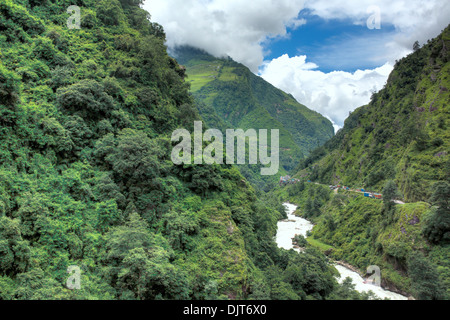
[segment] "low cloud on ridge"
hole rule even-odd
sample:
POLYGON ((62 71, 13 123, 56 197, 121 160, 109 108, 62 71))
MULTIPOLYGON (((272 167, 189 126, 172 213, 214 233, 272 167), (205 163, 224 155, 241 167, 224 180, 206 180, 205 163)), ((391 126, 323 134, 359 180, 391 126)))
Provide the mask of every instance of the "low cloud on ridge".
POLYGON ((416 40, 423 43, 439 34, 449 24, 450 2, 440 0, 333 0, 256 0, 252 1, 230 0, 148 0, 143 7, 152 14, 152 20, 162 24, 166 32, 169 47, 186 44, 203 49, 217 57, 229 56, 250 68, 255 73, 259 73, 265 79, 279 88, 293 95, 298 101, 330 118, 338 126, 342 126, 347 114, 360 106, 368 103, 372 92, 380 90, 385 83, 395 61, 411 53, 412 43, 416 40), (306 52, 294 57, 284 55, 269 61, 264 61, 266 43, 272 39, 283 37, 289 37, 288 28, 300 28, 308 21, 298 18, 300 11, 306 8, 313 14, 327 20, 349 20, 358 25, 364 25, 369 15, 366 9, 374 5, 380 8, 382 25, 395 27, 395 32, 376 45, 377 50, 373 50, 370 46, 359 46, 360 54, 373 56, 380 60, 379 54, 383 50, 385 63, 372 70, 358 70, 352 73, 340 71, 325 73, 320 71, 320 66, 308 61, 306 52))

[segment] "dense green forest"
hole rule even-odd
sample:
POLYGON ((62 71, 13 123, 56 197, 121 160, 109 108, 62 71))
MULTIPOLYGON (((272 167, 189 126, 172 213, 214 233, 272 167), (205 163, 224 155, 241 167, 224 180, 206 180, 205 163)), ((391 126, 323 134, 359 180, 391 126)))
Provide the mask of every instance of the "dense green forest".
POLYGON ((341 184, 356 187, 362 187, 380 192, 387 180, 395 180, 404 199, 408 202, 427 201, 431 195, 433 185, 439 181, 448 181, 450 177, 450 161, 448 155, 450 148, 450 131, 448 127, 450 96, 450 31, 448 27, 439 37, 430 41, 410 55, 397 62, 383 90, 373 94, 370 104, 354 111, 345 122, 344 128, 337 133, 336 137, 327 142, 323 147, 316 149, 309 158, 301 162, 297 170, 303 173, 310 173, 312 180, 328 184, 341 184))
POLYGON ((256 191, 234 166, 175 165, 170 161, 171 135, 176 128, 191 128, 200 115, 185 79, 185 70, 166 53, 164 28, 149 20, 150 14, 140 8, 142 0, 0 0, 0 300, 61 299, 119 299, 130 300, 165 299, 367 299, 368 295, 356 293, 351 284, 338 285, 334 277, 335 271, 321 251, 310 247, 303 255, 278 249, 274 239, 277 221, 286 214, 278 199, 256 195, 256 191), (81 290, 70 290, 66 287, 70 265, 81 268, 81 290), (68 29, 67 20, 72 14, 66 10, 71 5, 79 5, 81 12, 81 29, 68 29))
MULTIPOLYGON (((183 46, 173 50, 173 55, 179 63, 186 67, 187 80, 191 85, 191 90, 198 103, 201 116, 210 127, 218 128, 223 131, 227 128, 258 129, 280 129, 280 163, 282 168, 280 175, 284 175, 293 170, 304 157, 334 136, 334 129, 330 120, 300 104, 291 96, 273 86, 260 77, 252 73, 247 67, 228 58, 216 58, 199 49, 183 46)), ((275 177, 261 177, 258 166, 247 165, 238 167, 248 181, 258 189, 271 190, 279 179, 279 175, 275 177)))
POLYGON ((414 53, 397 62, 384 89, 373 95, 370 104, 354 111, 346 121, 345 126, 336 136, 300 163, 296 176, 303 182, 278 189, 276 193, 300 206, 299 213, 315 222, 316 226, 309 241, 334 259, 346 261, 364 271, 370 265, 382 266, 384 285, 410 294, 419 299, 450 299, 450 213, 449 209, 450 189, 450 131, 448 127, 450 98, 450 26, 436 38, 430 41, 421 48, 416 43, 414 53), (367 192, 377 192, 383 195, 383 200, 374 200, 354 191, 362 188, 367 192), (334 192, 330 191, 329 185, 346 186, 334 192))

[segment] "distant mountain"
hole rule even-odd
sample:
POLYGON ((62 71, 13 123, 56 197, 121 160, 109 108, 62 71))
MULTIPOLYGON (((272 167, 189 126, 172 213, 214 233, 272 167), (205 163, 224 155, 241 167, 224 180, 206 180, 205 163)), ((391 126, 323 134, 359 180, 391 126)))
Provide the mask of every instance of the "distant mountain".
POLYGON ((179 47, 172 53, 179 63, 187 67, 187 81, 191 83, 191 92, 200 104, 200 113, 210 127, 224 128, 261 129, 280 129, 280 152, 281 164, 284 170, 289 171, 295 168, 300 160, 318 146, 322 145, 334 135, 334 130, 331 122, 321 115, 300 104, 291 96, 276 88, 261 78, 253 74, 247 67, 228 58, 216 58, 201 50, 190 47, 179 47))
POLYGON ((448 127, 450 96, 450 32, 448 27, 441 35, 407 57, 397 62, 384 89, 373 95, 370 104, 354 111, 346 121, 344 128, 322 148, 318 149, 299 166, 300 175, 310 171, 312 180, 329 183, 370 188, 380 191, 387 180, 392 179, 396 181, 406 201, 412 202, 422 200, 428 200, 431 193, 430 187, 437 181, 448 180, 450 175, 450 132, 448 127))

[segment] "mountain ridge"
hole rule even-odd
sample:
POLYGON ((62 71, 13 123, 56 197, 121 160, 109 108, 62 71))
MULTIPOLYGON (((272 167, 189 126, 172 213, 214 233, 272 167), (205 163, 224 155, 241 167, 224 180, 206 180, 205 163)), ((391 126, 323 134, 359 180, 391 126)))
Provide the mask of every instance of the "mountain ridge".
MULTIPOLYGON (((173 49, 173 54, 181 64, 187 66, 188 81, 195 88, 191 90, 194 94, 194 96, 206 86, 216 80, 223 78, 227 81, 231 79, 236 80, 241 77, 247 82, 251 96, 255 98, 259 104, 263 106, 275 120, 281 122, 284 126, 288 122, 286 118, 292 116, 289 111, 298 113, 293 115, 299 117, 297 123, 288 125, 288 130, 293 134, 297 144, 302 145, 302 152, 309 154, 311 150, 315 145, 324 143, 334 135, 334 130, 330 121, 319 113, 310 109, 299 103, 295 99, 292 95, 284 92, 253 73, 245 66, 232 60, 231 58, 215 58, 202 50, 186 46, 173 49), (195 67, 204 67, 205 62, 210 63, 217 70, 217 74, 212 73, 205 75, 213 81, 206 80, 205 82, 197 81, 198 73, 193 70, 194 80, 189 80, 190 74, 189 69, 195 67), (321 125, 325 126, 322 131, 317 130, 321 125), (291 109, 284 107, 284 103, 288 104, 291 109), (223 71, 227 67, 235 69, 223 71), (296 127, 297 131, 293 131, 291 127, 296 127), (277 109, 278 103, 282 109, 277 109), (285 115, 283 111, 289 112, 285 115), (224 71, 227 75, 222 75, 224 71), (309 120, 309 123, 303 120, 309 120)), ((235 125, 240 123, 231 119, 231 123, 235 125)))
POLYGON ((294 177, 300 179, 297 184, 280 187, 274 192, 300 206, 298 213, 314 222, 316 226, 312 233, 311 241, 334 259, 345 261, 363 270, 372 265, 378 265, 382 270, 383 284, 411 294, 421 300, 450 299, 450 214, 448 200, 450 196, 450 133, 448 121, 450 114, 450 25, 440 35, 412 53, 396 63, 384 89, 374 94, 369 104, 354 111, 345 122, 344 128, 321 148, 315 149, 308 158, 301 162, 294 177), (382 200, 377 200, 373 193, 382 194, 382 200))
MULTIPOLYGON (((191 84, 191 93, 198 102, 200 113, 210 127, 228 128, 280 130, 280 160, 282 169, 279 175, 284 175, 296 167, 297 163, 316 147, 321 145, 334 135, 334 129, 330 120, 300 104, 290 95, 278 89, 260 77, 253 74, 247 67, 228 58, 216 58, 202 50, 187 46, 183 46, 172 50, 171 54, 186 68, 187 82, 191 84)), ((246 167, 241 169, 247 179, 260 186, 264 185, 253 173, 255 169, 246 167)), ((279 176, 270 180, 270 186, 278 180, 279 176)), ((265 190, 271 189, 265 185, 265 190)))

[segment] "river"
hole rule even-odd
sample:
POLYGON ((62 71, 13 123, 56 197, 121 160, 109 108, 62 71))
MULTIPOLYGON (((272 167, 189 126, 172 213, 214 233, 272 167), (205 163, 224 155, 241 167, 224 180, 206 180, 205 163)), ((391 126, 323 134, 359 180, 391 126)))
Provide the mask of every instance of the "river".
MULTIPOLYGON (((278 222, 278 231, 276 236, 276 240, 278 247, 288 250, 293 249, 298 252, 301 252, 301 249, 295 249, 292 243, 292 239, 297 235, 302 235, 306 237, 307 233, 313 229, 314 225, 307 220, 293 215, 298 206, 296 206, 285 202, 286 211, 289 219, 278 222)), ((355 289, 360 292, 366 292, 371 291, 378 297, 382 299, 387 298, 391 300, 408 300, 408 298, 399 294, 385 290, 378 286, 364 283, 364 279, 357 273, 347 268, 340 265, 335 265, 335 267, 341 275, 337 279, 339 283, 342 283, 345 278, 350 277, 355 285, 355 289)))

